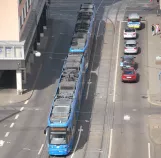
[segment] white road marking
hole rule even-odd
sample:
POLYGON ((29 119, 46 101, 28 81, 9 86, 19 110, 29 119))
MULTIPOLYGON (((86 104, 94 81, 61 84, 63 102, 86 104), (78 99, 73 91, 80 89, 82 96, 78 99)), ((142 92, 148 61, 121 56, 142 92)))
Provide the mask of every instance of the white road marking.
POLYGON ((10 127, 11 129, 14 125, 14 123, 11 123, 10 127))
POLYGON ((83 130, 81 125, 79 129, 78 128, 79 133, 77 141, 75 147, 71 156, 71 158, 73 158, 78 145, 80 139, 81 133, 83 130))
POLYGON ((112 147, 113 134, 113 129, 111 129, 110 132, 110 138, 109 147, 108 158, 110 158, 111 157, 112 147))
POLYGON ((27 100, 23 103, 26 104, 30 101, 28 100, 27 100))
POLYGON ((151 152, 150 147, 150 143, 148 143, 148 158, 151 158, 151 152))
POLYGON ((0 141, 0 147, 2 147, 3 146, 5 141, 1 140, 0 141))
POLYGON ((15 120, 18 119, 19 115, 18 113, 15 117, 15 120))
POLYGON ((9 102, 10 104, 14 102, 12 101, 11 99, 9 102))
POLYGON ((43 148, 44 144, 42 144, 38 153, 39 156, 43 148))
POLYGON ((129 119, 130 121, 130 116, 128 115, 124 115, 124 120, 128 121, 129 119))
POLYGON ((118 41, 117 50, 116 63, 115 73, 114 84, 114 89, 113 102, 115 102, 116 94, 116 90, 117 78, 118 64, 118 60, 120 47, 121 33, 121 21, 119 24, 119 37, 118 41))
POLYGON ((27 148, 23 148, 23 150, 32 150, 28 148, 27 148))
POLYGON ((5 137, 8 137, 10 132, 6 132, 5 137))
POLYGON ((24 107, 21 107, 20 111, 23 111, 24 107))

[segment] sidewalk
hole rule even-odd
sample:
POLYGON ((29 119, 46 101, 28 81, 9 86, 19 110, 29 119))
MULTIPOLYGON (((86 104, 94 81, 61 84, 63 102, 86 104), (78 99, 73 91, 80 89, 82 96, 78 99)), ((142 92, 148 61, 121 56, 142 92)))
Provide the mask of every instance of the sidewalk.
POLYGON ((156 56, 161 56, 161 37, 160 39, 161 34, 159 35, 152 36, 151 27, 152 24, 160 24, 161 27, 161 18, 159 15, 158 17, 155 15, 150 15, 146 17, 146 18, 148 25, 148 60, 148 66, 149 70, 148 72, 149 82, 148 99, 149 102, 154 105, 160 105, 161 107, 161 81, 159 79, 159 74, 161 71, 161 65, 156 65, 155 60, 156 60, 156 56))
MULTIPOLYGON (((159 74, 161 71, 161 65, 156 65, 155 60, 156 60, 156 56, 160 56, 161 54, 161 37, 160 39, 161 34, 159 35, 152 36, 151 25, 154 24, 160 24, 161 27, 161 17, 154 15, 148 15, 146 18, 147 24, 148 24, 147 28, 148 36, 148 75, 149 85, 148 96, 148 100, 151 105, 156 105, 161 106, 161 82, 159 79, 159 74)), ((161 115, 159 114, 152 114, 150 115, 149 115, 147 120, 148 120, 149 135, 151 139, 154 144, 161 145, 161 134, 160 136, 161 130, 161 115)))

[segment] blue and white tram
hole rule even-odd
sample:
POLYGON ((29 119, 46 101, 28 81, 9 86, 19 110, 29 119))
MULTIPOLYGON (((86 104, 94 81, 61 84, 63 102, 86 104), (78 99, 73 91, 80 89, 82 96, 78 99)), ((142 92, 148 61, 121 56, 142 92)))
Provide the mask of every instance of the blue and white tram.
POLYGON ((48 153, 50 156, 59 155, 68 155, 72 149, 73 147, 74 138, 76 126, 76 122, 78 117, 81 101, 83 88, 84 88, 84 83, 85 73, 83 73, 85 69, 85 65, 84 56, 81 54, 69 54, 64 64, 61 76, 59 82, 57 91, 52 104, 52 107, 49 114, 48 121, 48 125, 45 131, 44 131, 46 135, 47 133, 48 147, 48 153))

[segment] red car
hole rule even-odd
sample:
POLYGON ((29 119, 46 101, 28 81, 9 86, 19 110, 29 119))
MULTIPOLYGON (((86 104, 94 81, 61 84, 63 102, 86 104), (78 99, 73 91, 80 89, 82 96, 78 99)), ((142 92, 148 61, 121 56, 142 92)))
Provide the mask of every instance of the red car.
POLYGON ((122 77, 122 82, 126 82, 124 81, 131 82, 136 82, 137 80, 137 75, 135 70, 132 66, 131 68, 125 69, 123 70, 122 77))

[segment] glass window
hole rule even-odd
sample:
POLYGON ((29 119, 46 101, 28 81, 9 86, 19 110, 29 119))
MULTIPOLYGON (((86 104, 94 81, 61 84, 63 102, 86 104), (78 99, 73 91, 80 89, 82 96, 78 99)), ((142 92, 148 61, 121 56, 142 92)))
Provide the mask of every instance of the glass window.
POLYGON ((126 47, 136 47, 136 44, 126 44, 126 47))
POLYGON ((140 19, 130 19, 130 21, 135 22, 140 22, 140 19))
POLYGON ((22 48, 20 47, 15 47, 14 49, 14 53, 16 58, 22 58, 22 48))
POLYGON ((28 0, 26 1, 27 13, 29 9, 29 5, 28 0))
POLYGON ((5 47, 5 56, 8 58, 14 58, 14 54, 13 49, 12 47, 5 47))
POLYGON ((23 8, 23 9, 23 20, 24 22, 26 17, 25 8, 23 8))
POLYGON ((4 47, 0 46, 0 58, 4 58, 5 56, 5 51, 4 47))
POLYGON ((20 16, 19 19, 19 26, 21 30, 23 24, 22 20, 22 16, 20 16))
POLYGON ((124 74, 129 75, 131 75, 135 73, 132 71, 124 71, 124 74))
POLYGON ((49 144, 53 144, 58 145, 63 144, 67 144, 66 137, 66 136, 65 132, 53 132, 49 131, 49 144))
POLYGON ((22 0, 19 0, 19 4, 21 4, 22 0))
POLYGON ((26 16, 27 16, 28 11, 28 7, 27 2, 26 0, 25 6, 26 16))
POLYGON ((24 16, 23 11, 22 9, 21 21, 22 19, 22 26, 24 21, 24 16))
POLYGON ((31 0, 28 0, 29 8, 31 5, 31 0))

